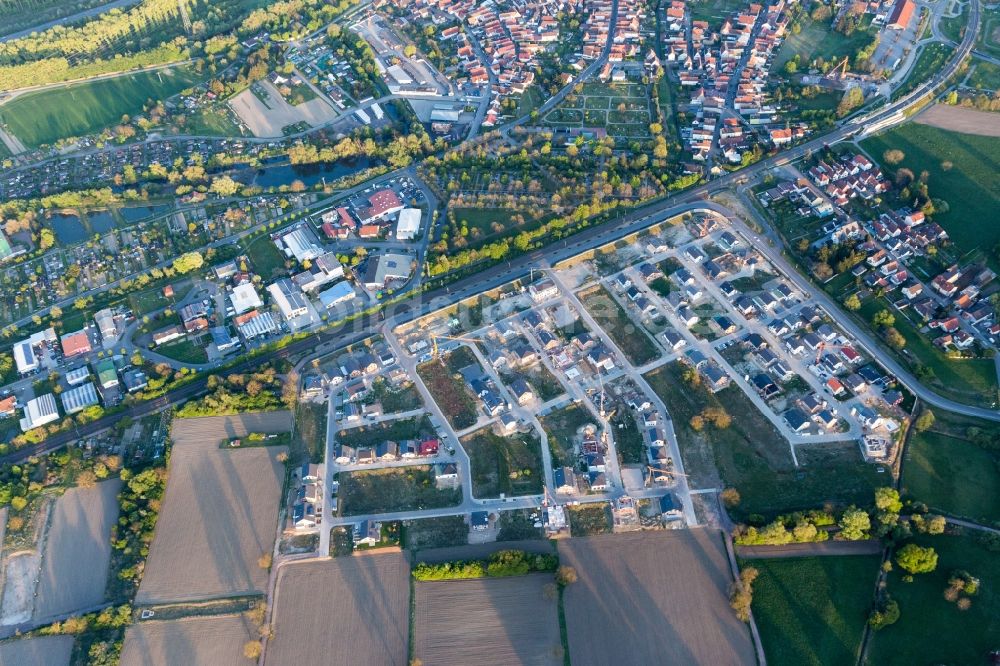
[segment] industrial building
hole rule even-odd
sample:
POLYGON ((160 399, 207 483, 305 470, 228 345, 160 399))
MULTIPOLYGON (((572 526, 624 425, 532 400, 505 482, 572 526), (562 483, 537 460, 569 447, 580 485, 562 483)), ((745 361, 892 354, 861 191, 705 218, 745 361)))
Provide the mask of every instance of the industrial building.
POLYGON ((421 213, 420 209, 412 208, 404 208, 399 214, 396 231, 396 238, 399 240, 410 240, 414 238, 418 235, 420 228, 421 213))
POLYGON ((30 400, 26 405, 24 411, 24 415, 20 422, 20 428, 24 433, 32 429, 58 420, 59 416, 54 394, 48 393, 30 400))
POLYGON ((308 301, 303 293, 289 279, 284 278, 268 286, 267 290, 277 305, 283 317, 287 321, 308 313, 308 301))
POLYGON ((235 287, 230 295, 230 300, 236 314, 241 314, 248 311, 263 305, 263 304, 253 285, 249 283, 245 283, 235 287))
POLYGON ((61 394, 61 398, 64 410, 68 414, 73 414, 91 406, 99 404, 99 401, 96 389, 92 382, 88 382, 77 387, 65 391, 61 394))

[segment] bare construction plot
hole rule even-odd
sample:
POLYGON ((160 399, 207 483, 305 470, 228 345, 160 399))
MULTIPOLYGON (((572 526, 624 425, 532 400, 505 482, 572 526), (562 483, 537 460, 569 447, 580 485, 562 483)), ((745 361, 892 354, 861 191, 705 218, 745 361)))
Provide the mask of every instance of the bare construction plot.
POLYGON ((283 98, 271 82, 265 79, 255 83, 259 93, 249 88, 233 97, 229 102, 230 106, 244 122, 255 137, 282 137, 284 128, 304 122, 314 127, 330 122, 337 117, 336 110, 321 96, 297 105, 291 105, 283 98))
POLYGON ((479 666, 526 664, 541 666, 557 666, 563 662, 558 615, 558 596, 552 574, 534 574, 520 577, 446 581, 417 582, 415 587, 414 656, 427 666, 458 664, 475 664, 479 666))
POLYGON ((48 636, 35 638, 11 640, 0 644, 0 666, 65 666, 69 664, 74 641, 74 636, 48 636))
POLYGON ((272 617, 274 637, 267 641, 265 664, 269 666, 284 666, 290 664, 323 664, 327 666, 378 666, 407 663, 409 602, 409 566, 403 554, 396 552, 337 558, 330 560, 290 563, 282 567, 278 574, 272 617))
POLYGON ((100 483, 90 488, 72 488, 57 500, 45 544, 33 617, 40 620, 95 606, 104 600, 111 551, 110 536, 111 528, 118 518, 117 495, 121 485, 120 480, 115 479, 100 483))
POLYGON ((219 449, 220 441, 254 432, 265 433, 287 431, 292 423, 288 411, 260 414, 175 420, 171 434, 173 444, 166 493, 136 603, 145 604, 192 601, 265 592, 268 573, 258 565, 258 559, 273 550, 284 471, 277 458, 288 447, 262 447, 231 450, 219 449))
POLYGON ((187 666, 191 665, 232 666, 249 666, 257 661, 245 658, 242 647, 249 641, 257 638, 256 627, 242 614, 211 617, 194 617, 165 621, 146 621, 129 627, 125 635, 120 662, 120 666, 187 666))
POLYGON ((962 107, 936 104, 917 116, 915 122, 943 129, 969 134, 984 136, 1000 137, 1000 114, 962 107))
POLYGON ((4 573, 4 581, 2 603, 0 610, 0 616, 3 625, 14 625, 27 622, 32 618, 35 587, 40 564, 40 554, 35 550, 17 552, 7 558, 4 573))
POLYGON ((561 540, 558 545, 561 563, 576 568, 579 579, 565 589, 564 603, 571 660, 575 666, 618 664, 626 654, 629 664, 756 664, 756 657, 747 627, 737 620, 728 603, 728 588, 732 579, 721 534, 716 530, 693 529, 674 531, 657 531, 561 540))

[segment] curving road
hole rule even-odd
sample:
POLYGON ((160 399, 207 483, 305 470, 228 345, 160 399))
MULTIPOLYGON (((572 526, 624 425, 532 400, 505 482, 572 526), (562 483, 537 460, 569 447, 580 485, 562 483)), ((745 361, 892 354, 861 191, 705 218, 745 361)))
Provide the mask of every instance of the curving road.
MULTIPOLYGON (((409 321, 473 295, 526 276, 543 261, 551 265, 570 257, 629 235, 663 220, 694 210, 710 210, 731 219, 732 212, 719 204, 703 200, 713 192, 731 187, 750 178, 797 159, 809 152, 854 136, 870 125, 889 126, 905 121, 902 112, 918 102, 953 75, 972 48, 980 19, 980 4, 973 1, 966 36, 945 68, 912 92, 882 109, 853 120, 847 125, 736 172, 727 174, 701 186, 641 207, 628 214, 591 227, 535 252, 521 256, 425 294, 421 298, 388 306, 385 312, 386 325, 394 326, 409 321)), ((802 291, 812 293, 833 314, 840 314, 839 323, 912 392, 930 405, 963 414, 1000 422, 1000 411, 961 404, 939 395, 919 383, 915 376, 883 352, 867 331, 862 330, 841 312, 840 307, 793 269, 783 257, 762 238, 737 219, 736 223, 758 249, 786 273, 802 291)), ((318 333, 261 357, 242 360, 227 370, 239 372, 253 368, 265 361, 311 352, 319 355, 359 341, 373 334, 381 324, 379 318, 370 316, 318 333)), ((111 427, 123 417, 118 413, 53 436, 42 442, 0 457, 0 463, 19 462, 31 456, 44 454, 67 443, 111 427)), ((207 376, 199 376, 190 383, 169 392, 163 397, 126 408, 125 414, 132 417, 143 416, 199 395, 205 390, 207 376)), ((617 16, 617 0, 612 8, 617 16)))

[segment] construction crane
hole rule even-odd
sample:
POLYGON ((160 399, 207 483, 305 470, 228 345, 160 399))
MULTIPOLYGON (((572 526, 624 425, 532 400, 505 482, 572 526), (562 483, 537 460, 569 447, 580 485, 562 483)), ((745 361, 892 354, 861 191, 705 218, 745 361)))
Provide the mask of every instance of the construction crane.
POLYGON ((442 339, 476 343, 479 341, 475 339, 462 337, 441 335, 437 335, 431 334, 432 346, 432 356, 436 358, 439 353, 438 340, 442 339))
POLYGON ((678 476, 687 478, 689 475, 670 470, 663 468, 656 467, 651 465, 647 465, 648 470, 650 470, 651 474, 651 478, 655 478, 653 473, 659 473, 660 476, 672 477, 676 477, 678 476))

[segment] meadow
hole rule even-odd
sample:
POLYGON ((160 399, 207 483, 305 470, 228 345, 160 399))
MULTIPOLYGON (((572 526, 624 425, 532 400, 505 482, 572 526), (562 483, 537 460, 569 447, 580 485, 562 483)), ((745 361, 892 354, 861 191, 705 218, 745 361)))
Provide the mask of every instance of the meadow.
POLYGON ((0 107, 0 121, 29 148, 52 143, 61 138, 81 136, 98 131, 120 122, 122 116, 140 114, 148 100, 162 100, 194 85, 200 78, 186 67, 129 74, 112 78, 60 87, 20 96, 0 107))

